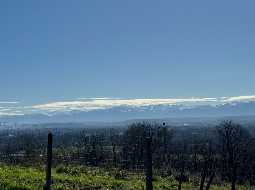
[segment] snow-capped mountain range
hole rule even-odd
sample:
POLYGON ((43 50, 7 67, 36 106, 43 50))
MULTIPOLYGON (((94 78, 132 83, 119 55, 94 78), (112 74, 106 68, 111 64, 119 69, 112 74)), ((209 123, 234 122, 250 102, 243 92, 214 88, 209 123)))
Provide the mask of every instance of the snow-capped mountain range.
POLYGON ((72 101, 53 102, 49 103, 34 105, 24 105, 19 102, 8 102, 0 101, 0 121, 23 123, 71 122, 101 121, 120 121, 132 119, 148 119, 163 118, 200 117, 213 117, 238 116, 255 115, 255 95, 253 96, 221 97, 217 98, 175 98, 134 99, 112 98, 82 98, 72 101))

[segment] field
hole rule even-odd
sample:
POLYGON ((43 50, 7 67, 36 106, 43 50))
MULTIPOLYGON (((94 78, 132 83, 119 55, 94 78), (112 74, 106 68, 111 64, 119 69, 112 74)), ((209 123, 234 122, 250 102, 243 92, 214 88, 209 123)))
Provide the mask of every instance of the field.
MULTIPOLYGON (((67 167, 59 166, 53 169, 53 184, 52 189, 55 190, 141 190, 145 189, 144 176, 142 175, 127 173, 129 172, 113 171, 109 172, 98 168, 91 168, 80 166, 71 166, 67 167)), ((34 168, 18 166, 9 166, 5 164, 1 164, 0 171, 0 190, 34 190, 43 189, 44 181, 44 172, 42 168, 34 168)), ((155 177, 153 184, 155 190, 173 190, 177 189, 177 181, 175 181, 173 177, 161 178, 163 177, 155 177)), ((198 189, 198 185, 195 181, 188 183, 184 183, 182 189, 187 190, 198 189)), ((212 186, 211 190, 215 190, 217 189, 221 190, 230 189, 226 186, 212 186)), ((243 186, 238 188, 239 190, 250 189, 243 186)))

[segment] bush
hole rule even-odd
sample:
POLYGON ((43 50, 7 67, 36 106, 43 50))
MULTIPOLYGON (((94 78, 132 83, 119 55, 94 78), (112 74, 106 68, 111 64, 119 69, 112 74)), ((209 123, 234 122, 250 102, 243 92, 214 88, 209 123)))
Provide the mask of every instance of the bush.
POLYGON ((59 174, 63 173, 67 173, 67 168, 63 165, 58 165, 56 168, 56 173, 60 173, 59 174))

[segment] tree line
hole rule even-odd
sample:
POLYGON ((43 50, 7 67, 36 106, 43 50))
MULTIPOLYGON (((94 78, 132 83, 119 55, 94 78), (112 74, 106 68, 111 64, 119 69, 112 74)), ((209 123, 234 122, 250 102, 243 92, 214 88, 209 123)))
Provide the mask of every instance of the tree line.
POLYGON ((179 128, 165 124, 142 122, 132 124, 126 128, 106 128, 90 129, 78 128, 72 129, 64 128, 58 129, 32 128, 24 130, 10 129, 0 131, 0 161, 14 164, 42 165, 45 161, 47 138, 47 134, 50 130, 54 136, 53 151, 53 164, 79 164, 97 167, 114 168, 124 171, 142 172, 144 169, 146 152, 145 148, 146 138, 151 136, 152 142, 151 148, 153 167, 153 172, 157 175, 165 177, 173 175, 179 184, 177 188, 181 190, 183 183, 195 178, 198 179, 198 186, 200 190, 209 190, 212 183, 227 183, 231 184, 231 190, 235 190, 237 184, 246 184, 255 185, 255 142, 252 130, 254 130, 230 121, 224 121, 213 127, 200 127, 192 126, 179 128))

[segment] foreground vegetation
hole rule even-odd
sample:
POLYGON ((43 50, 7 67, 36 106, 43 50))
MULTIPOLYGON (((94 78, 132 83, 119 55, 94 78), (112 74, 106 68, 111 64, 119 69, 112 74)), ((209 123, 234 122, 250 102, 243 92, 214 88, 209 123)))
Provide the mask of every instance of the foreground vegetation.
MULTIPOLYGON (((79 166, 57 166, 53 171, 53 184, 52 189, 55 190, 145 190, 144 176, 137 174, 131 174, 131 173, 114 170, 110 172, 102 169, 96 168, 91 168, 79 166)), ((44 181, 45 178, 43 169, 39 169, 27 167, 17 166, 9 166, 5 164, 0 164, 0 190, 34 190, 43 189, 44 181)), ((171 176, 163 178, 161 177, 155 177, 153 182, 155 190, 175 190, 178 186, 178 182, 171 176)), ((185 183, 182 189, 187 190, 198 189, 195 179, 193 182, 185 183)), ((210 189, 215 190, 223 190, 230 188, 226 185, 217 186, 215 185, 210 189)), ((241 190, 249 189, 250 188, 243 186, 237 188, 241 190)))
POLYGON ((233 190, 244 189, 255 189, 255 127, 239 125, 230 121, 225 121, 216 126, 196 126, 182 127, 168 126, 164 123, 135 123, 126 128, 49 128, 34 126, 28 129, 23 129, 12 128, 0 130, 0 167, 0 189, 7 190, 19 189, 23 190, 42 189, 45 182, 44 169, 46 158, 47 137, 49 130, 53 135, 53 189, 95 190, 106 189, 141 190, 145 189, 145 182, 144 171, 146 170, 148 154, 152 155, 152 164, 154 176, 153 184, 154 189, 191 190, 204 190, 229 189, 233 190), (152 141, 150 150, 145 148, 148 138, 152 141))

